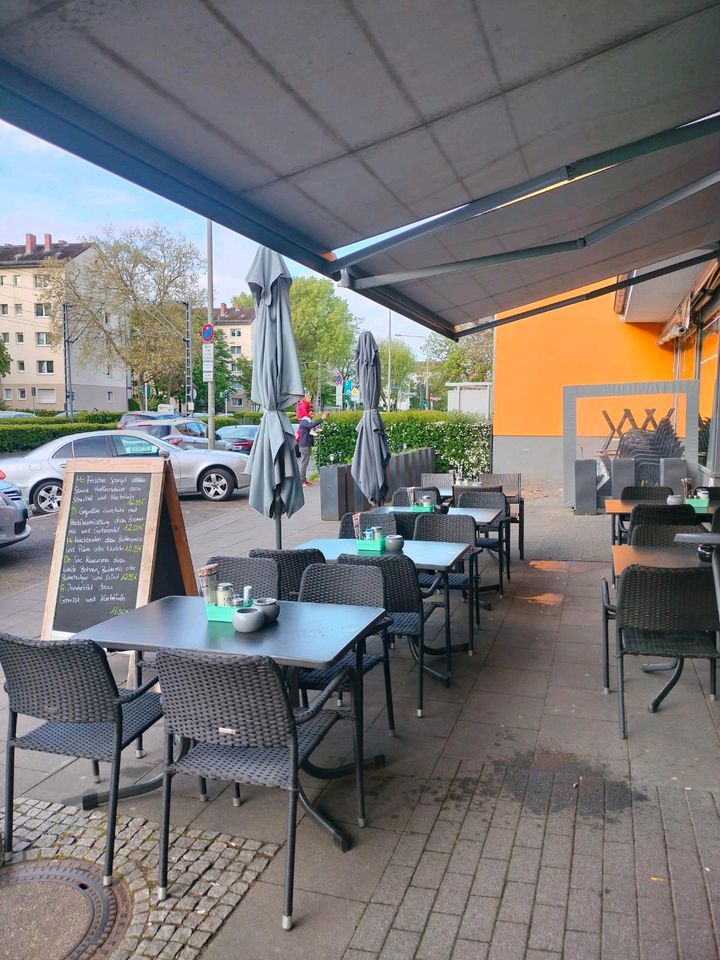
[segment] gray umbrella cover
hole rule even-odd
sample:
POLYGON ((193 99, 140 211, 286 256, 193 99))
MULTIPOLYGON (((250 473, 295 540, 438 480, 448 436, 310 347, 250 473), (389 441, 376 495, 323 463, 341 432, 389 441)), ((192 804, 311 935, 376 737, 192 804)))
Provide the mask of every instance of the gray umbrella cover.
POLYGON ((251 398, 264 412, 245 471, 251 475, 249 502, 253 508, 268 518, 285 513, 289 517, 305 504, 295 450, 296 444, 293 429, 284 409, 304 396, 304 389, 290 317, 289 290, 292 280, 282 256, 262 246, 255 256, 246 278, 254 299, 256 312, 253 348, 253 364, 251 398))
POLYGON ((363 331, 359 337, 355 353, 355 360, 359 387, 365 406, 361 419, 356 429, 357 439, 351 470, 351 474, 367 499, 374 504, 382 504, 388 491, 386 468, 390 458, 390 449, 384 425, 377 408, 380 395, 380 364, 378 348, 373 335, 368 331, 363 331))

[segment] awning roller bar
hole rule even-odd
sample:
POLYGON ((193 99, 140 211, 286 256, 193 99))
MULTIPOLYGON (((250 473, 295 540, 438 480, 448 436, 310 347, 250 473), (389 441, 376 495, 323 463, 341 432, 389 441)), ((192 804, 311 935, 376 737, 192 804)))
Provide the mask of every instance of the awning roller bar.
POLYGON ((342 271, 342 282, 344 286, 359 291, 366 289, 458 272, 501 263, 517 261, 585 249, 639 222, 655 213, 683 200, 715 184, 720 182, 720 169, 629 213, 582 237, 572 240, 547 244, 458 261, 434 265, 419 269, 359 278, 353 278, 347 269, 342 271))
POLYGON ((534 193, 602 170, 635 159, 715 133, 720 132, 720 115, 666 130, 641 139, 570 163, 508 188, 497 191, 397 234, 375 242, 336 260, 332 265, 335 271, 347 268, 379 252, 383 252, 417 238, 489 212, 503 205, 525 198, 534 193))

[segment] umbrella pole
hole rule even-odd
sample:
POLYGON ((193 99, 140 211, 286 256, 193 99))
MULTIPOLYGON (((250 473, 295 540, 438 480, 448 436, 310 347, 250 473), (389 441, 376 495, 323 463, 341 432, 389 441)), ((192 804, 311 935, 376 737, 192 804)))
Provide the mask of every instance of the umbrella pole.
POLYGON ((281 550, 282 548, 282 537, 281 514, 280 510, 281 504, 281 497, 276 493, 274 507, 275 532, 276 542, 276 549, 281 550))

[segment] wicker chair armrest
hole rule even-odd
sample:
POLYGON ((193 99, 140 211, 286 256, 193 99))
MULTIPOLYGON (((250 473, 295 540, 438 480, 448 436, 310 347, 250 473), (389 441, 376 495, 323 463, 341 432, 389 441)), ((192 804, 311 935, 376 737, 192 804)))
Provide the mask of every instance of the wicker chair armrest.
POLYGON ((295 721, 297 725, 301 725, 316 716, 330 697, 346 680, 350 679, 351 683, 356 670, 349 666, 337 674, 329 684, 321 691, 308 708, 295 713, 295 721))
POLYGON ((443 579, 443 575, 439 573, 436 574, 431 583, 425 590, 421 589, 420 592, 422 599, 429 599, 437 590, 441 584, 443 579))
POLYGON ((118 690, 119 696, 118 701, 122 704, 129 703, 137 699, 146 693, 159 682, 159 677, 156 675, 140 686, 132 689, 122 688, 118 690))
POLYGON ((601 580, 601 593, 603 609, 608 615, 615 615, 616 611, 616 606, 611 602, 610 597, 609 583, 607 579, 603 577, 601 580))

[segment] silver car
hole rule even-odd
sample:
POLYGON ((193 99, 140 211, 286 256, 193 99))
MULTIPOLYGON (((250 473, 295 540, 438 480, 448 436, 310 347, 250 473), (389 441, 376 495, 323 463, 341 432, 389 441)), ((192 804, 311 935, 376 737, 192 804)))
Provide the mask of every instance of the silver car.
POLYGON ((127 430, 109 430, 65 436, 49 442, 23 456, 2 460, 2 468, 9 480, 17 485, 25 498, 39 513, 48 514, 55 513, 59 509, 64 471, 68 460, 72 458, 100 458, 150 456, 167 458, 172 466, 179 494, 200 493, 206 500, 221 501, 229 499, 235 490, 249 486, 250 477, 243 472, 248 458, 240 454, 222 451, 209 451, 181 450, 161 440, 138 431, 127 430))
MULTIPOLYGON (((19 542, 27 538, 31 532, 31 528, 28 522, 28 508, 17 486, 3 479, 0 479, 0 548, 19 542)), ((0 477, 5 476, 0 469, 0 477)))
MULTIPOLYGON (((208 449, 208 428, 206 424, 200 421, 189 418, 178 418, 171 420, 136 421, 131 428, 157 438, 162 439, 176 447, 183 449, 208 449)), ((230 445, 221 439, 216 439, 215 449, 226 450, 232 449, 230 445)))

